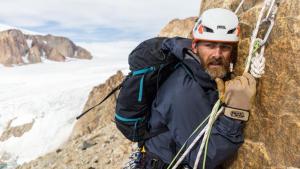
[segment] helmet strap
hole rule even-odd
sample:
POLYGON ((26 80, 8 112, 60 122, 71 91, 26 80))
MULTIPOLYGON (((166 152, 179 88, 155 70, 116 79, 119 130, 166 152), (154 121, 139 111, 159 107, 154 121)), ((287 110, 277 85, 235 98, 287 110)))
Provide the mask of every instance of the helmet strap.
POLYGON ((195 54, 196 49, 197 51, 196 44, 197 46, 197 41, 193 40, 192 43, 192 50, 195 54))
POLYGON ((234 66, 232 62, 230 62, 230 71, 232 74, 233 70, 233 66, 234 66))

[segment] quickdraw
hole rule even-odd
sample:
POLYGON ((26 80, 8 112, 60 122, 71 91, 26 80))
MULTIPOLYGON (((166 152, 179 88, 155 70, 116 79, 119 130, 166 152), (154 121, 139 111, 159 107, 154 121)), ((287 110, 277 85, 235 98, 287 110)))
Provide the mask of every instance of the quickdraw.
POLYGON ((248 72, 251 67, 250 72, 254 77, 259 78, 264 74, 265 60, 264 54, 265 48, 265 44, 266 44, 272 30, 274 26, 275 20, 275 16, 277 12, 278 8, 280 2, 277 0, 265 0, 263 8, 262 8, 255 28, 251 37, 251 41, 250 48, 247 60, 246 59, 246 64, 244 72, 248 72), (269 26, 265 34, 263 39, 257 38, 260 26, 264 24, 268 24, 269 22, 269 26), (269 8, 267 13, 264 19, 262 19, 262 18, 265 13, 267 8, 269 8))

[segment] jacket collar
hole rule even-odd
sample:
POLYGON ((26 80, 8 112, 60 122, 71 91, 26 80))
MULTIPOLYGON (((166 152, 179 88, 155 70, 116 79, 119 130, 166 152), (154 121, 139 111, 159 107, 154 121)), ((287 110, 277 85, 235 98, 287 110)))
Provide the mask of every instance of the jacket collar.
MULTIPOLYGON (((210 75, 205 71, 201 63, 200 59, 191 51, 192 41, 191 39, 183 38, 179 37, 176 37, 172 38, 168 38, 163 42, 162 46, 162 50, 170 53, 174 55, 186 65, 192 72, 194 76, 194 78, 203 88, 207 88, 216 89, 216 85, 215 81, 211 79, 210 75)), ((226 78, 224 79, 229 79, 229 74, 226 78)))
POLYGON ((216 83, 204 69, 201 63, 200 59, 198 59, 198 55, 197 57, 191 50, 186 50, 186 52, 184 54, 184 59, 182 62, 186 65, 187 65, 190 70, 192 71, 194 78, 197 82, 199 84, 204 88, 211 89, 216 89, 216 83))

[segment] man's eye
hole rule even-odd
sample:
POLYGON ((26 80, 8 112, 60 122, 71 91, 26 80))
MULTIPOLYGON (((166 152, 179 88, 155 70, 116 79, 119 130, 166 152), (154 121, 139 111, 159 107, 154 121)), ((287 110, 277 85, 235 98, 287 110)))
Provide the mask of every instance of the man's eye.
POLYGON ((219 47, 225 50, 231 50, 232 48, 232 46, 230 45, 222 45, 219 47))
POLYGON ((210 44, 208 43, 203 45, 209 48, 214 48, 216 46, 214 44, 210 44))

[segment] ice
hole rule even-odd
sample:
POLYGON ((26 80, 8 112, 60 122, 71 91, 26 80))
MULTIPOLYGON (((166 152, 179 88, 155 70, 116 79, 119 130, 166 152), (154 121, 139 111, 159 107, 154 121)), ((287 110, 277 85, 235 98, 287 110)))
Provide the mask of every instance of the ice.
POLYGON ((31 48, 32 42, 32 40, 30 39, 26 39, 27 45, 30 49, 31 48))

